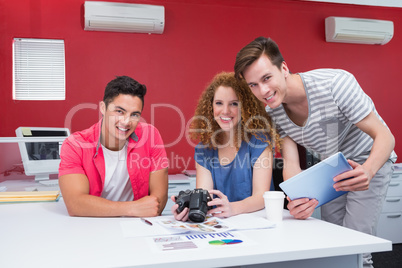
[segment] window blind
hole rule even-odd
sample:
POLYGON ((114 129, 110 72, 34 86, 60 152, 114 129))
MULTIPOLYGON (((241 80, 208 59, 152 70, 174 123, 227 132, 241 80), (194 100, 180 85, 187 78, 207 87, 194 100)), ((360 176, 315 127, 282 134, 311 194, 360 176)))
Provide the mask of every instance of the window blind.
POLYGON ((40 39, 31 39, 15 38, 13 44, 13 100, 65 100, 65 55, 64 40, 40 39))

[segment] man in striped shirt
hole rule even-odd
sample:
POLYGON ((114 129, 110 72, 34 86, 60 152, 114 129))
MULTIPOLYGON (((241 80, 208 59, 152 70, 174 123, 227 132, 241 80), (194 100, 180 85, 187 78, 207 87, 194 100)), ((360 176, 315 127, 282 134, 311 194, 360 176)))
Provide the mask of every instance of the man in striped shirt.
MULTIPOLYGON (((273 119, 283 142, 281 151, 284 163, 283 176, 285 180, 301 172, 297 147, 298 144, 315 153, 323 159, 339 151, 345 155, 353 169, 335 177, 334 188, 338 191, 349 191, 348 193, 322 206, 321 211, 322 218, 327 221, 370 234, 375 234, 376 227, 389 182, 393 171, 393 164, 396 160, 396 155, 393 150, 395 142, 393 135, 375 109, 373 101, 365 94, 352 74, 339 69, 320 69, 302 73, 291 73, 279 50, 277 44, 270 38, 259 37, 241 49, 236 58, 235 74, 238 79, 245 79, 254 94, 266 105, 266 109, 273 119)), ((295 218, 305 219, 311 216, 318 203, 315 199, 302 198, 289 201, 288 209, 295 218)), ((372 267, 371 255, 367 252, 364 256, 364 267, 372 267)))

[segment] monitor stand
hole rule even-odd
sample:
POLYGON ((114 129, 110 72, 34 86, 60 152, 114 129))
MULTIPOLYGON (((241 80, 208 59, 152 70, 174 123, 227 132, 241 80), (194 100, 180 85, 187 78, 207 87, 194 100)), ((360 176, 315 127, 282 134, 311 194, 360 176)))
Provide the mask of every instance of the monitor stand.
POLYGON ((39 182, 44 181, 46 181, 50 179, 49 174, 37 174, 39 175, 35 175, 35 181, 39 182))
POLYGON ((58 179, 50 179, 49 174, 41 174, 39 175, 35 175, 35 182, 37 182, 42 185, 49 186, 58 186, 58 179))
POLYGON ((59 185, 58 180, 59 179, 53 179, 51 180, 45 180, 39 181, 40 184, 48 186, 57 186, 59 185))

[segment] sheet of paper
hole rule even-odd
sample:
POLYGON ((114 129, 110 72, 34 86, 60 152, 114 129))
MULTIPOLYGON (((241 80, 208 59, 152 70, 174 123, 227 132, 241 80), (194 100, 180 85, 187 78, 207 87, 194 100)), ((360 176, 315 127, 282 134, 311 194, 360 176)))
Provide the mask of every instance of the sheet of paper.
POLYGON ((147 220, 151 222, 153 225, 149 225, 144 222, 139 218, 129 219, 131 220, 122 221, 120 222, 120 226, 121 226, 124 237, 136 237, 164 235, 170 235, 170 232, 165 228, 154 221, 155 218, 147 218, 147 220))
POLYGON ((165 228, 172 234, 189 233, 214 233, 227 231, 233 229, 221 219, 213 217, 207 218, 204 222, 200 223, 186 222, 178 221, 174 219, 157 219, 158 223, 165 228))
POLYGON ((173 216, 165 216, 161 217, 147 218, 152 224, 152 226, 146 224, 138 218, 120 222, 124 236, 127 237, 155 236, 159 235, 200 234, 207 234, 220 233, 238 230, 245 230, 267 228, 272 228, 276 225, 265 218, 261 216, 248 214, 243 214, 232 217, 226 219, 222 219, 214 217, 207 218, 207 220, 202 223, 183 222, 175 220, 173 216))
POLYGON ((194 234, 182 235, 171 236, 157 237, 152 237, 148 238, 148 242, 152 247, 153 251, 162 251, 183 250, 187 250, 205 248, 216 248, 218 251, 220 248, 235 247, 242 247, 250 245, 256 243, 242 233, 236 232, 224 232, 222 233, 194 234))

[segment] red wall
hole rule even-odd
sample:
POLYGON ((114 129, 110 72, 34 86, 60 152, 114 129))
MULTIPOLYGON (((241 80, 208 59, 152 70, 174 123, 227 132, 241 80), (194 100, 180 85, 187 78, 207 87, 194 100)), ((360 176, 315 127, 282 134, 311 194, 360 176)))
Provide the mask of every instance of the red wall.
POLYGON ((164 5, 166 18, 165 32, 161 35, 83 31, 83 0, 0 0, 0 121, 0 136, 14 136, 17 126, 69 126, 73 132, 86 128, 99 119, 98 103, 102 98, 105 85, 117 75, 128 75, 147 85, 149 92, 145 99, 144 119, 154 124, 160 131, 167 145, 167 151, 171 164, 170 173, 180 172, 186 166, 182 163, 190 161, 190 168, 194 168, 193 148, 184 135, 185 126, 192 116, 199 94, 216 73, 222 71, 232 71, 237 51, 257 36, 270 36, 278 43, 292 72, 300 72, 323 67, 346 69, 354 74, 367 94, 373 99, 379 112, 386 121, 397 140, 396 153, 402 156, 402 145, 398 142, 402 132, 400 121, 401 113, 401 91, 398 87, 400 63, 402 59, 402 8, 389 8, 336 4, 291 0, 223 0, 125 1, 131 3, 142 3, 164 5), (45 38, 64 39, 66 52, 66 101, 12 101, 12 41, 14 37, 27 38, 45 38), (391 42, 383 46, 325 43, 324 21, 327 16, 344 16, 392 20, 395 27, 395 35, 391 42), (169 105, 151 109, 151 105, 169 105))

